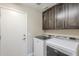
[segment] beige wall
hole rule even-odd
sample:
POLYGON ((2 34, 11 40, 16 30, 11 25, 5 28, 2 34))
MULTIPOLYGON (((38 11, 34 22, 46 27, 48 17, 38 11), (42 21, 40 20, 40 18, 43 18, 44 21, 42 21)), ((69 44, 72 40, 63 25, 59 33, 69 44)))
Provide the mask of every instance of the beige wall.
POLYGON ((50 34, 59 35, 72 37, 76 37, 79 38, 79 29, 66 29, 62 30, 49 30, 45 31, 46 34, 50 34))
POLYGON ((28 38, 29 39, 28 42, 28 54, 33 52, 33 49, 32 51, 33 47, 33 40, 32 40, 34 36, 35 36, 39 35, 43 33, 42 28, 42 13, 31 8, 29 8, 27 14, 27 20, 28 18, 27 22, 27 26, 28 38))

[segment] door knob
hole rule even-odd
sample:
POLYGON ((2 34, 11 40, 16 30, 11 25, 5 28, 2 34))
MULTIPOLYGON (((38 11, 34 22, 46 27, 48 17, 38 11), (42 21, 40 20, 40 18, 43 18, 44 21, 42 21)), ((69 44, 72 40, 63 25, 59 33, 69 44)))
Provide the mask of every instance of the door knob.
POLYGON ((23 40, 26 40, 26 38, 23 38, 23 40))
POLYGON ((26 36, 25 33, 24 36, 26 36))

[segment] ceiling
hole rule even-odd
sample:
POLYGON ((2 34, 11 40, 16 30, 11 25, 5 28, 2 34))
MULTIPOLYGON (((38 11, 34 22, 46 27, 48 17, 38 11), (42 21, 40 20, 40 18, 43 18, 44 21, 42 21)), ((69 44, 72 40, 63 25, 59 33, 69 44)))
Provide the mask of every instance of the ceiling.
POLYGON ((57 4, 58 3, 23 3, 22 5, 31 7, 36 9, 40 11, 44 11, 49 8, 57 4))

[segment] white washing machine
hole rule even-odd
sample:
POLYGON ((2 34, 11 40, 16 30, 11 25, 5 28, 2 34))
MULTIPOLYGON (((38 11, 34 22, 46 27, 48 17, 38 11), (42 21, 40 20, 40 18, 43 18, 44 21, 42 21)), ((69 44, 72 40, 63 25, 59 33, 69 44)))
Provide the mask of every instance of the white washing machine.
POLYGON ((71 40, 67 38, 54 38, 50 39, 46 41, 47 51, 47 55, 52 56, 52 55, 57 56, 75 56, 79 55, 79 41, 73 40, 71 40))

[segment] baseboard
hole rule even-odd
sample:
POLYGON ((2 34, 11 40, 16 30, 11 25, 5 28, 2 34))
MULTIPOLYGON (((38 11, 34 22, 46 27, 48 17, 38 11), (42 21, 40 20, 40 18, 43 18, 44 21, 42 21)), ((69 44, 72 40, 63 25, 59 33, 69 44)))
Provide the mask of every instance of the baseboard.
POLYGON ((30 53, 26 56, 33 56, 33 53, 30 53))

